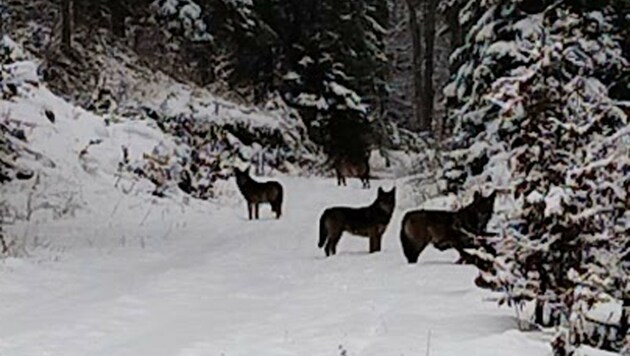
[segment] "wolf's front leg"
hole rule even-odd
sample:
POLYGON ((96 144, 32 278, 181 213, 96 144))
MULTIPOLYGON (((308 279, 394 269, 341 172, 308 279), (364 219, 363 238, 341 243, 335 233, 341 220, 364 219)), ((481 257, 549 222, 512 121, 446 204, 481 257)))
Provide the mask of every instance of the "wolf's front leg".
POLYGON ((252 220, 252 216, 253 208, 252 204, 248 202, 247 204, 248 216, 249 220, 252 220))
POLYGON ((361 178, 361 180, 363 189, 370 189, 370 184, 369 177, 365 177, 361 178))
POLYGON ((372 253, 378 252, 381 251, 381 244, 382 236, 374 235, 373 235, 369 237, 370 245, 369 252, 372 253))

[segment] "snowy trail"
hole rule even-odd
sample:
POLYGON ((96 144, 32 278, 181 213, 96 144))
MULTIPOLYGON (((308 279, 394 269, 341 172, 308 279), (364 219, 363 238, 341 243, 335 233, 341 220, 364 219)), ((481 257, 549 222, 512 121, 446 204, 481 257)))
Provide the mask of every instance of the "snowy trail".
MULTIPOLYGON (((220 209, 208 204, 194 212, 178 215, 160 214, 156 208, 148 223, 154 234, 164 237, 150 240, 142 247, 130 244, 109 249, 81 248, 65 252, 59 261, 9 259, 0 265, 0 355, 375 355, 426 355, 430 332, 430 355, 546 355, 549 351, 545 344, 516 331, 512 312, 481 300, 486 293, 475 288, 472 282, 475 274, 473 267, 454 265, 455 254, 428 249, 417 266, 406 265, 397 236, 402 212, 398 210, 386 233, 383 253, 367 254, 368 240, 347 235, 342 238, 337 256, 326 259, 316 245, 318 216, 329 205, 364 205, 372 202, 378 183, 389 189, 391 183, 378 181, 370 191, 360 190, 354 180, 348 188, 337 188, 332 180, 281 178, 287 194, 284 217, 276 222, 266 206, 262 209, 263 221, 246 221, 244 203, 220 209)), ((119 224, 99 230, 104 237, 135 229, 121 217, 119 224)), ((84 224, 74 227, 89 235, 91 220, 84 216, 84 224)), ((108 236, 113 240, 119 241, 121 236, 108 236)))

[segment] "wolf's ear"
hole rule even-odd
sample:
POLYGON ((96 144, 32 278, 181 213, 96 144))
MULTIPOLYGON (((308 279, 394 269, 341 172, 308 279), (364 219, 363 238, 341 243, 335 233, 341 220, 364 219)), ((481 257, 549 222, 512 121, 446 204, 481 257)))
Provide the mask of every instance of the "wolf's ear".
POLYGON ((394 186, 390 191, 389 193, 391 194, 395 194, 396 190, 396 186, 394 186))
POLYGON ((249 175, 250 171, 251 165, 247 167, 244 172, 245 174, 249 175))
POLYGON ((482 198, 482 194, 478 191, 475 191, 473 198, 476 201, 481 199, 482 198))
POLYGON ((379 195, 384 194, 384 189, 383 191, 382 187, 379 186, 378 191, 378 193, 379 195))

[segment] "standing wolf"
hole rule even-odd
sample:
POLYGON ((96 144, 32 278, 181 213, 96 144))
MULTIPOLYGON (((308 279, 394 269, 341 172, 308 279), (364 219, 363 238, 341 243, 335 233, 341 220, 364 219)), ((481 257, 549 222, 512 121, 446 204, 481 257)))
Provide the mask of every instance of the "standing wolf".
POLYGON ((381 250, 381 244, 382 236, 387 226, 391 219, 395 206, 395 188, 388 192, 379 187, 376 200, 369 206, 360 208, 344 207, 334 207, 326 209, 320 217, 319 226, 319 237, 318 248, 325 247, 326 256, 333 255, 336 253, 336 247, 344 231, 360 236, 368 237, 370 242, 369 248, 370 254, 381 250))
POLYGON ((353 158, 346 156, 338 156, 333 159, 333 163, 337 178, 337 183, 339 187, 341 185, 346 186, 346 177, 357 177, 361 180, 363 188, 368 189, 370 188, 370 181, 369 177, 370 173, 369 158, 369 153, 360 158, 353 158))
POLYGON ((409 263, 416 263, 420 254, 430 242, 440 251, 453 248, 458 251, 462 260, 468 255, 463 249, 479 246, 475 242, 476 235, 486 235, 485 229, 492 215, 496 195, 496 191, 484 198, 481 193, 475 192, 472 203, 456 211, 419 210, 407 212, 402 221, 400 236, 402 245, 403 251, 409 263))
POLYGON ((276 213, 276 218, 279 219, 281 215, 283 196, 283 187, 277 181, 262 182, 258 182, 251 178, 249 174, 250 167, 243 171, 236 168, 234 170, 237 186, 247 202, 249 220, 253 218, 259 219, 259 203, 270 203, 272 211, 276 213))

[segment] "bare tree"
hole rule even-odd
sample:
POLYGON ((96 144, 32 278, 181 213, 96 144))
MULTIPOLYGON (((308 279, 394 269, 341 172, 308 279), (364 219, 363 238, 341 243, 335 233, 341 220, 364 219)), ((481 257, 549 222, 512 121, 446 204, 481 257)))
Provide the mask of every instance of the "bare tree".
POLYGON ((61 39, 64 50, 69 50, 72 46, 73 19, 72 14, 73 0, 62 0, 61 4, 62 8, 62 33, 61 39))
POLYGON ((412 39, 413 60, 414 92, 414 106, 415 122, 412 128, 417 129, 422 129, 425 125, 425 121, 423 117, 423 110, 421 109, 424 105, 423 100, 425 96, 423 92, 422 54, 421 29, 418 20, 416 8, 417 4, 416 0, 405 0, 408 10, 409 20, 408 24, 412 39))
POLYGON ((389 24, 388 33, 386 41, 386 50, 388 61, 387 98, 385 102, 385 119, 394 122, 400 125, 409 126, 410 122, 415 121, 413 100, 414 94, 413 67, 413 56, 411 48, 411 36, 408 24, 408 15, 407 6, 404 1, 396 0, 388 0, 389 12, 389 24))
POLYGON ((445 13, 445 17, 447 25, 447 29, 450 35, 450 46, 453 51, 462 45, 464 36, 462 27, 459 23, 459 16, 460 6, 456 5, 447 8, 445 13))
POLYGON ((424 53, 423 68, 424 70, 422 95, 423 93, 422 107, 419 109, 423 112, 420 118, 420 131, 432 132, 433 113, 435 92, 433 85, 434 61, 435 35, 437 11, 437 0, 424 0, 423 6, 424 22, 424 53))

